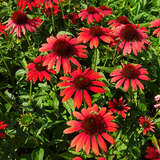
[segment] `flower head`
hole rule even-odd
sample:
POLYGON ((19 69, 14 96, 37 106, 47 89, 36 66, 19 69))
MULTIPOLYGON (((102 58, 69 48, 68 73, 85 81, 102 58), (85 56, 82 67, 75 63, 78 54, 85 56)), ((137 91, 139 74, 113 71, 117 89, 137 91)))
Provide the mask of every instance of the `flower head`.
POLYGON ((84 160, 80 157, 76 157, 74 158, 72 159, 74 160, 84 160))
POLYGON ((113 36, 110 29, 105 28, 100 26, 92 26, 92 27, 88 29, 89 28, 82 28, 79 30, 83 31, 79 33, 79 35, 78 39, 84 43, 88 43, 86 42, 90 41, 90 47, 92 50, 93 46, 96 48, 97 48, 99 43, 99 39, 101 39, 103 42, 108 43, 112 42, 114 41, 112 37, 113 36))
MULTIPOLYGON (((4 121, 0 121, 0 130, 1 130, 5 129, 8 125, 9 124, 4 124, 4 121)), ((5 138, 6 137, 5 133, 1 132, 0 133, 0 138, 5 138)))
POLYGON ((110 27, 115 29, 116 28, 122 25, 130 24, 130 23, 127 17, 125 16, 122 16, 118 17, 118 18, 114 20, 110 20, 108 23, 109 26, 110 24, 110 27))
POLYGON ((54 4, 58 4, 56 5, 61 4, 59 3, 64 1, 62 0, 37 0, 37 3, 40 8, 44 5, 44 7, 45 9, 52 8, 53 3, 54 4))
POLYGON ((125 99, 124 101, 122 96, 118 101, 114 98, 113 97, 113 101, 108 101, 108 105, 109 103, 108 107, 111 108, 108 110, 114 113, 116 112, 119 116, 120 113, 121 115, 125 120, 126 116, 125 112, 126 112, 131 108, 126 105, 128 104, 125 104, 125 99))
POLYGON ((137 52, 141 52, 142 47, 145 51, 146 48, 145 45, 149 45, 149 42, 147 40, 148 36, 145 32, 147 31, 145 27, 139 27, 139 25, 131 24, 125 24, 127 25, 122 25, 116 28, 114 31, 117 36, 116 42, 114 45, 119 43, 118 50, 118 51, 123 50, 123 53, 124 57, 127 53, 130 54, 132 50, 133 52, 133 54, 137 56, 137 52))
MULTIPOLYGON (((160 160, 160 150, 156 148, 156 147, 153 142, 153 146, 147 146, 146 151, 146 153, 145 158, 153 160, 160 160)), ((160 146, 160 139, 158 141, 160 146)))
POLYGON ((62 11, 60 10, 58 5, 55 5, 51 4, 51 5, 46 7, 42 12, 43 13, 44 13, 49 16, 53 15, 51 14, 57 15, 58 13, 58 12, 62 11))
POLYGON ((73 112, 74 117, 75 117, 81 121, 74 120, 68 121, 67 124, 70 127, 64 130, 64 134, 68 134, 80 131, 80 132, 72 141, 70 145, 71 148, 76 146, 76 152, 78 152, 82 149, 83 145, 86 153, 87 155, 88 153, 89 155, 91 147, 95 155, 97 155, 99 154, 99 150, 98 143, 100 147, 105 153, 107 150, 107 148, 105 140, 112 144, 115 144, 115 142, 112 136, 111 136, 105 131, 112 132, 116 132, 118 127, 118 125, 111 121, 115 118, 114 117, 111 112, 107 112, 106 114, 106 109, 107 108, 103 107, 98 111, 98 107, 96 104, 92 106, 94 107, 90 107, 87 109, 83 108, 81 111, 81 113, 79 112, 73 112))
POLYGON ((146 116, 144 117, 141 116, 139 119, 139 124, 142 125, 143 131, 143 136, 146 135, 147 131, 151 131, 154 132, 153 128, 155 128, 153 125, 156 123, 152 123, 152 120, 151 122, 149 117, 147 118, 146 116))
POLYGON ((6 35, 8 34, 4 31, 6 27, 4 24, 3 26, 1 22, 0 24, 0 35, 2 35, 2 33, 6 35))
POLYGON ((78 21, 79 17, 77 13, 72 12, 67 15, 64 15, 63 19, 70 19, 72 23, 73 24, 77 24, 77 19, 78 21))
POLYGON ((24 10, 27 5, 28 5, 29 10, 32 11, 32 7, 37 7, 37 0, 20 0, 17 5, 18 6, 20 7, 22 11, 24 10))
POLYGON ((158 20, 151 21, 149 28, 150 26, 150 28, 155 27, 159 27, 159 28, 155 29, 153 33, 154 36, 156 33, 158 38, 160 35, 160 23, 160 19, 156 19, 158 20))
POLYGON ((42 23, 42 20, 38 18, 35 18, 31 19, 23 12, 18 10, 14 12, 11 19, 9 21, 8 19, 8 24, 6 25, 6 29, 4 30, 8 30, 12 27, 13 27, 11 31, 10 32, 11 35, 15 30, 16 32, 18 37, 21 37, 21 30, 24 36, 26 32, 26 29, 30 31, 31 32, 36 32, 36 28, 39 28, 41 23, 42 23))
POLYGON ((96 22, 100 22, 103 17, 101 14, 102 10, 98 8, 92 7, 94 6, 90 6, 86 9, 82 9, 79 14, 79 17, 81 17, 81 21, 82 21, 86 18, 87 18, 87 22, 88 24, 93 23, 94 19, 96 22))
MULTIPOLYGON (((80 157, 76 157, 74 158, 72 159, 74 160, 84 160, 80 157)), ((103 157, 100 157, 96 160, 107 160, 107 159, 103 157)))
POLYGON ((131 83, 131 87, 135 90, 137 90, 137 86, 143 90, 144 88, 143 84, 139 81, 140 80, 138 79, 143 80, 149 81, 151 79, 149 78, 144 74, 148 74, 147 70, 144 68, 139 64, 135 65, 131 64, 128 64, 126 65, 122 63, 122 65, 123 69, 116 69, 109 75, 112 76, 111 82, 117 82, 115 87, 118 88, 124 83, 123 87, 124 89, 124 91, 128 91, 130 85, 131 83))
POLYGON ((62 100, 62 102, 64 102, 71 98, 74 93, 75 93, 73 105, 74 105, 74 107, 80 108, 83 99, 82 95, 83 95, 86 102, 89 107, 90 107, 92 103, 91 98, 87 91, 88 90, 89 90, 96 93, 103 93, 107 92, 104 90, 106 89, 100 88, 105 86, 106 85, 102 82, 96 80, 103 77, 98 73, 93 71, 92 69, 88 68, 83 72, 82 71, 79 67, 78 69, 74 71, 71 73, 69 74, 73 77, 60 77, 61 80, 64 80, 64 82, 61 82, 57 84, 60 87, 66 87, 62 92, 61 90, 60 96, 64 96, 62 100), (68 87, 66 86, 70 86, 68 87))
POLYGON ((47 43, 41 45, 43 46, 39 49, 40 52, 44 52, 51 51, 51 53, 47 55, 43 64, 45 66, 46 64, 50 68, 53 66, 56 61, 57 61, 56 66, 56 70, 57 74, 60 70, 61 64, 62 61, 62 65, 64 73, 66 74, 70 72, 71 72, 71 66, 69 60, 74 64, 79 67, 80 67, 80 63, 72 56, 75 55, 81 58, 85 58, 89 57, 85 54, 83 53, 88 52, 84 49, 87 47, 83 45, 79 45, 80 42, 75 38, 73 38, 70 36, 66 37, 68 36, 64 34, 62 35, 57 35, 57 38, 51 36, 48 38, 47 39, 47 43))
POLYGON ((42 65, 45 59, 45 56, 39 56, 32 61, 34 61, 33 63, 29 63, 27 67, 26 67, 29 71, 26 76, 28 77, 27 81, 33 80, 33 81, 35 84, 38 78, 40 82, 41 81, 42 81, 44 77, 48 80, 52 79, 51 78, 49 74, 49 72, 53 74, 55 74, 55 71, 52 69, 47 68, 47 67, 42 65))
POLYGON ((33 123, 34 117, 31 113, 24 113, 26 114, 21 114, 19 119, 18 117, 18 120, 20 127, 27 127, 31 125, 33 123))
POLYGON ((112 10, 111 12, 112 9, 105 6, 100 6, 99 9, 101 9, 101 13, 104 18, 105 14, 107 16, 110 14, 112 14, 112 10))

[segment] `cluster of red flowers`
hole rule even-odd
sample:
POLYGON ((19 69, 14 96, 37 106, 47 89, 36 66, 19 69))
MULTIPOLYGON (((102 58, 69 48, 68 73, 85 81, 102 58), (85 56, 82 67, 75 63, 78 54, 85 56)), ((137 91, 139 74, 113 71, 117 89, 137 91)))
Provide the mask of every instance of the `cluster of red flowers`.
POLYGON ((80 18, 81 16, 81 21, 82 21, 87 18, 87 22, 88 24, 93 23, 94 19, 96 22, 100 22, 105 15, 107 16, 112 13, 110 8, 108 8, 105 6, 101 6, 98 8, 92 7, 94 6, 90 6, 86 9, 82 9, 79 15, 80 18))
MULTIPOLYGON (((33 80, 34 84, 38 79, 42 82, 44 78, 51 80, 50 72, 52 74, 59 73, 62 67, 64 74, 70 74, 59 78, 64 82, 60 82, 56 85, 59 87, 66 87, 60 92, 60 96, 63 96, 62 102, 67 102, 74 94, 73 106, 78 109, 82 106, 83 98, 88 106, 88 109, 83 108, 80 113, 76 111, 72 113, 77 120, 72 120, 67 122, 68 128, 64 130, 63 134, 68 134, 78 132, 79 134, 75 136, 70 145, 70 148, 75 147, 76 152, 78 152, 84 147, 86 154, 89 154, 91 149, 95 155, 99 155, 100 151, 107 152, 107 148, 106 141, 112 144, 115 144, 115 140, 108 132, 116 132, 118 128, 117 124, 113 122, 114 118, 113 114, 116 113, 126 119, 126 112, 131 109, 122 97, 117 100, 113 97, 113 101, 108 101, 108 111, 105 106, 100 108, 94 103, 92 107, 92 100, 89 92, 100 93, 104 93, 107 91, 102 87, 106 87, 105 83, 98 80, 104 77, 99 73, 87 67, 83 72, 79 61, 74 57, 81 58, 88 58, 86 47, 87 46, 80 44, 89 42, 89 46, 92 50, 93 47, 98 48, 100 42, 110 44, 111 47, 117 45, 118 51, 119 53, 123 49, 123 55, 131 54, 132 51, 135 56, 137 56, 137 52, 141 52, 143 48, 145 50, 149 45, 147 31, 145 27, 140 27, 139 24, 132 24, 126 16, 121 16, 114 20, 108 21, 109 29, 102 26, 94 25, 89 28, 81 28, 77 38, 73 38, 64 34, 59 34, 55 37, 51 36, 46 39, 47 43, 43 43, 38 52, 47 52, 48 54, 44 56, 39 56, 33 60, 33 63, 29 63, 26 68, 29 70, 27 74, 27 81, 33 80), (75 65, 78 69, 73 70, 71 63, 75 65), (53 69, 55 66, 55 72, 53 69)), ((30 11, 35 7, 44 8, 43 12, 50 16, 52 14, 56 15, 60 10, 58 5, 63 1, 55 0, 34 0, 30 1, 24 0, 20 0, 17 5, 21 8, 21 10, 17 10, 13 13, 11 18, 6 26, 3 26, 0 22, 0 32, 6 35, 6 31, 11 29, 10 34, 16 31, 17 36, 21 38, 21 31, 25 36, 26 32, 26 29, 31 32, 35 32, 37 27, 38 29, 43 21, 39 18, 30 18, 23 12, 27 5, 30 11)), ((110 74, 111 78, 111 82, 116 82, 115 88, 118 88, 123 85, 123 89, 127 92, 131 87, 136 91, 138 86, 143 91, 144 87, 140 80, 150 81, 147 70, 139 64, 126 64, 122 63, 122 69, 116 69, 110 74)), ((98 8, 90 6, 86 9, 82 9, 79 14, 75 13, 70 13, 62 18, 66 19, 70 19, 73 24, 77 24, 77 21, 80 17, 81 21, 87 19, 88 24, 101 21, 104 17, 109 15, 112 13, 111 9, 105 6, 101 6, 98 8)), ((139 124, 142 125, 144 136, 148 130, 154 132, 153 127, 154 123, 150 119, 145 116, 140 118, 139 124)), ((159 27, 160 25, 160 20, 152 21, 150 27, 159 27)), ((160 37, 160 27, 153 32, 153 33, 160 37)), ((1 125, 4 123, 0 121, 0 129, 4 128, 8 125, 1 125)), ((83 160, 79 157, 75 157, 74 160, 83 160)), ((105 160, 105 157, 99 157, 98 160, 105 160)))

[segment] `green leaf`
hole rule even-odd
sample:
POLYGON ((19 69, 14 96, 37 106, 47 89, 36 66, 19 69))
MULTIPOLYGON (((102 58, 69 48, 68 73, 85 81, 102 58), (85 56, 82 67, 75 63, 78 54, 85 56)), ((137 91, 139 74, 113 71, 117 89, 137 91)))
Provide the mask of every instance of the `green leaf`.
POLYGON ((66 153, 59 154, 59 156, 67 160, 71 160, 76 156, 68 152, 64 152, 66 153))
POLYGON ((160 149, 158 143, 157 139, 154 134, 151 138, 151 139, 155 145, 158 150, 160 149))
POLYGON ((31 156, 32 158, 32 160, 43 160, 44 154, 44 150, 45 149, 41 148, 37 150, 35 150, 33 151, 31 156))
POLYGON ((52 107, 53 105, 53 109, 54 108, 56 112, 58 112, 59 106, 59 101, 57 97, 56 98, 56 93, 52 91, 49 93, 49 94, 52 99, 49 101, 51 105, 52 107))
POLYGON ((56 34, 58 35, 65 34, 68 36, 73 36, 73 37, 75 36, 71 33, 66 31, 60 31, 56 34))
POLYGON ((138 101, 138 109, 142 112, 146 112, 147 108, 147 106, 139 100, 138 101))
POLYGON ((99 59, 100 54, 98 49, 95 49, 94 51, 94 55, 92 57, 92 63, 91 68, 95 70, 96 71, 98 70, 96 69, 98 64, 100 63, 100 57, 99 59))
POLYGON ((26 74, 26 71, 24 69, 20 69, 16 71, 15 75, 16 79, 22 80, 23 79, 25 74, 26 74))
POLYGON ((75 109, 73 106, 73 100, 70 98, 69 100, 63 103, 63 105, 66 109, 71 116, 72 114, 72 112, 76 110, 75 109))
POLYGON ((103 67, 100 66, 98 66, 96 67, 102 71, 106 71, 104 72, 110 73, 115 69, 121 69, 121 66, 119 64, 118 66, 112 67, 107 67, 101 66, 103 67))

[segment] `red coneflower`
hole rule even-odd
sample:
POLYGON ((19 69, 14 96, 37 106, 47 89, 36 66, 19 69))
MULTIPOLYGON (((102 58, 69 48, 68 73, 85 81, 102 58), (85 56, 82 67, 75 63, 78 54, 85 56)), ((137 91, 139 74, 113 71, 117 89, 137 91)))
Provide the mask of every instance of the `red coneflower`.
POLYGON ((97 48, 99 43, 99 39, 100 39, 106 43, 109 43, 114 41, 112 37, 114 35, 111 32, 111 30, 100 26, 94 26, 88 29, 89 28, 82 28, 79 30, 83 31, 79 33, 79 35, 78 39, 84 43, 88 43, 86 42, 90 41, 90 47, 92 50, 93 46, 96 48, 97 48))
POLYGON ((100 10, 101 8, 101 12, 100 12, 104 18, 105 14, 107 16, 110 14, 112 14, 112 10, 111 12, 112 9, 102 5, 102 6, 99 7, 100 10))
MULTIPOLYGON (((4 121, 0 121, 0 130, 1 130, 5 129, 8 125, 9 124, 4 124, 4 121)), ((5 133, 1 132, 0 133, 0 138, 5 138, 6 137, 5 133)))
MULTIPOLYGON (((74 158, 72 159, 74 160, 84 160, 80 157, 76 157, 74 158)), ((100 157, 96 160, 107 160, 107 159, 103 157, 100 157)))
POLYGON ((141 124, 143 129, 143 136, 146 135, 147 131, 151 131, 154 132, 153 128, 155 128, 153 125, 156 123, 152 123, 152 120, 151 122, 149 116, 147 119, 147 116, 143 117, 141 116, 139 119, 139 124, 141 124))
POLYGON ((51 68, 57 60, 56 67, 56 72, 58 73, 60 70, 61 64, 61 60, 62 62, 63 70, 65 74, 71 72, 71 66, 69 60, 74 64, 79 67, 80 67, 80 63, 72 56, 75 55, 81 58, 85 58, 89 57, 85 54, 83 53, 88 52, 83 48, 86 48, 87 47, 83 45, 79 45, 80 42, 75 38, 73 38, 70 36, 66 37, 68 36, 64 34, 60 35, 61 34, 57 35, 57 38, 51 36, 48 38, 47 39, 47 43, 41 45, 43 46, 39 49, 40 52, 44 52, 51 51, 51 53, 47 55, 43 65, 48 65, 49 68, 51 68))
POLYGON ((108 107, 111 108, 108 110, 114 113, 117 113, 118 115, 121 114, 121 115, 125 120, 126 116, 125 112, 126 112, 131 108, 127 106, 129 104, 125 104, 125 99, 124 101, 122 96, 118 101, 114 98, 113 97, 113 101, 108 101, 108 105, 109 103, 108 107))
POLYGON ((72 13, 67 14, 69 15, 64 15, 63 19, 70 19, 72 23, 73 24, 77 24, 77 21, 79 18, 77 13, 70 12, 72 13))
POLYGON ((51 78, 49 74, 49 72, 53 74, 57 73, 52 69, 47 68, 46 66, 42 66, 43 63, 45 59, 45 56, 39 56, 33 60, 35 62, 33 63, 29 63, 27 67, 26 67, 29 71, 26 76, 28 77, 27 81, 33 80, 33 81, 35 84, 37 80, 39 77, 39 81, 42 81, 44 77, 48 80, 52 79, 51 78))
MULTIPOLYGON (((160 27, 160 19, 156 19, 158 20, 151 21, 149 28, 150 26, 150 28, 155 27, 160 27)), ((158 28, 154 30, 153 35, 157 34, 157 38, 158 37, 160 36, 160 28, 158 28)))
POLYGON ((95 103, 93 106, 94 107, 90 107, 87 109, 83 108, 81 111, 81 113, 79 112, 73 112, 74 117, 75 117, 81 121, 74 120, 68 121, 66 125, 71 126, 63 131, 64 135, 65 134, 75 133, 74 132, 80 131, 80 132, 72 141, 70 145, 71 148, 76 146, 76 152, 78 152, 82 149, 83 145, 86 153, 87 155, 88 153, 89 155, 91 147, 95 155, 97 155, 99 154, 99 150, 98 143, 103 152, 106 152, 107 150, 106 141, 105 143, 104 139, 108 141, 109 143, 114 144, 115 144, 115 142, 112 136, 111 136, 105 131, 112 132, 116 132, 118 127, 118 125, 111 121, 115 118, 114 117, 111 112, 106 113, 106 109, 107 108, 103 107, 98 111, 98 107, 95 103))
POLYGON ((0 24, 0 35, 2 35, 2 33, 6 35, 8 34, 4 31, 6 27, 4 24, 3 26, 1 22, 0 24))
POLYGON ((114 30, 115 34, 117 34, 117 40, 116 38, 117 43, 120 43, 118 47, 118 51, 123 50, 123 53, 124 57, 127 53, 130 54, 132 50, 135 56, 136 55, 137 57, 137 52, 141 52, 142 47, 144 50, 146 49, 145 44, 148 45, 149 45, 149 42, 147 40, 148 36, 145 32, 147 31, 145 27, 139 27, 139 24, 135 25, 136 24, 125 24, 127 25, 122 25, 118 27, 114 30))
POLYGON ((51 8, 54 3, 58 5, 59 4, 61 4, 59 3, 64 1, 62 0, 37 0, 37 4, 38 4, 40 8, 44 5, 44 8, 48 9, 46 8, 51 8))
POLYGON ((24 10, 27 5, 28 5, 29 10, 32 11, 32 7, 35 8, 33 7, 37 7, 37 0, 20 0, 17 5, 18 6, 20 7, 22 11, 24 10))
POLYGON ((102 10, 98 8, 92 7, 94 6, 90 6, 86 9, 82 9, 79 14, 79 17, 81 17, 81 21, 82 21, 86 18, 87 18, 87 22, 88 24, 93 23, 94 19, 96 22, 100 22, 103 17, 101 14, 102 10))
POLYGON ((92 69, 88 68, 83 72, 82 71, 79 67, 78 69, 74 71, 71 73, 69 74, 73 77, 60 77, 61 80, 64 80, 64 82, 61 82, 57 84, 60 87, 66 87, 62 92, 61 90, 60 96, 64 96, 62 100, 62 102, 64 102, 71 98, 75 91, 75 93, 73 105, 78 108, 81 106, 83 97, 81 96, 83 95, 86 102, 89 107, 90 107, 92 103, 91 98, 87 91, 88 90, 89 90, 96 93, 103 93, 107 92, 104 90, 106 89, 100 88, 105 86, 105 84, 103 82, 97 81, 96 80, 103 77, 98 72, 94 72, 92 69), (68 87, 66 86, 70 86, 68 87))
POLYGON ((122 16, 118 17, 118 18, 114 20, 111 20, 106 24, 110 25, 111 28, 115 28, 120 26, 123 25, 130 24, 130 23, 127 17, 125 16, 122 16))
POLYGON ((72 159, 74 160, 84 160, 80 157, 76 157, 74 158, 72 159))
POLYGON ((37 27, 38 28, 39 28, 41 23, 42 23, 42 20, 39 18, 35 18, 31 19, 23 12, 18 10, 14 12, 12 16, 11 20, 9 20, 5 30, 9 30, 12 26, 13 27, 11 31, 10 32, 11 35, 15 30, 16 32, 18 37, 21 37, 21 30, 22 32, 25 36, 26 30, 26 29, 30 31, 31 32, 35 32, 37 27))
MULTIPOLYGON (((153 160, 160 160, 160 149, 159 151, 153 142, 152 141, 153 146, 148 146, 146 149, 146 153, 145 158, 153 160)), ((160 139, 158 141, 160 146, 160 139)))
POLYGON ((117 81, 115 88, 119 88, 124 82, 123 89, 124 87, 124 91, 128 91, 128 89, 131 83, 131 87, 135 90, 137 90, 137 86, 143 90, 144 88, 143 84, 139 81, 139 79, 141 80, 145 80, 149 81, 151 79, 149 78, 144 74, 148 74, 147 70, 144 68, 140 68, 143 66, 139 64, 138 64, 134 66, 133 64, 128 64, 126 65, 122 63, 122 65, 123 69, 116 69, 109 75, 113 77, 111 80, 111 82, 115 82, 117 81))
POLYGON ((53 15, 51 14, 57 15, 58 13, 58 12, 62 11, 60 10, 58 5, 53 5, 53 4, 49 6, 47 7, 49 8, 45 8, 42 12, 44 15, 44 13, 49 16, 53 15))

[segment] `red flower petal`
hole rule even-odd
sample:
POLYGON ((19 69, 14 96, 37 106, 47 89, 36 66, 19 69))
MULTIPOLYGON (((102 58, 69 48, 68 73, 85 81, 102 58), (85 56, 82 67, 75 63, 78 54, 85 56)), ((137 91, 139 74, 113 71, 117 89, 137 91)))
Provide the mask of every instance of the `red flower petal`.
POLYGON ((114 144, 115 144, 115 142, 113 138, 113 137, 108 134, 103 132, 102 135, 109 143, 114 144))
POLYGON ((99 87, 89 86, 88 89, 96 93, 105 93, 107 91, 104 89, 99 87))
POLYGON ((82 90, 76 90, 76 91, 74 98, 73 105, 76 109, 76 107, 79 109, 82 103, 82 90))
POLYGON ((87 91, 85 89, 83 90, 84 96, 84 98, 88 106, 89 106, 90 108, 92 103, 91 98, 87 91))
POLYGON ((98 156, 99 152, 98 146, 95 136, 91 136, 91 139, 92 149, 96 156, 97 154, 98 156))
POLYGON ((99 144, 102 150, 105 152, 107 151, 107 147, 106 144, 101 136, 101 135, 98 134, 97 137, 99 144))

